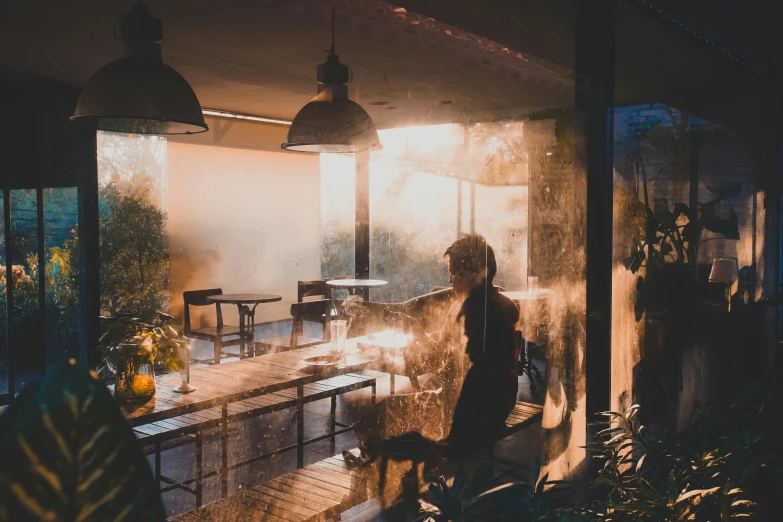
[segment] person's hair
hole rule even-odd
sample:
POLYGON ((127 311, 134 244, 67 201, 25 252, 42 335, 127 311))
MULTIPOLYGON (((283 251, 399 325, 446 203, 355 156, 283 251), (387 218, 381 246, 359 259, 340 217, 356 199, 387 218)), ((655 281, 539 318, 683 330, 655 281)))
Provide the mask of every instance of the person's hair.
POLYGON ((494 251, 483 236, 478 234, 468 234, 461 237, 445 250, 444 256, 447 256, 455 269, 461 272, 478 274, 486 278, 487 282, 491 285, 496 274, 497 270, 497 266, 494 251))

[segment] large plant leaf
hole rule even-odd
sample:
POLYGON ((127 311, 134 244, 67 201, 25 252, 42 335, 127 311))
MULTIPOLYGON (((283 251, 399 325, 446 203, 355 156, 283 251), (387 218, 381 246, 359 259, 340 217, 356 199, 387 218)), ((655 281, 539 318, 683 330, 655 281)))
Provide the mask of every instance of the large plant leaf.
POLYGON ((0 520, 17 522, 32 521, 68 522, 107 521, 164 521, 165 516, 159 493, 141 447, 115 401, 104 385, 93 378, 85 367, 68 364, 52 371, 39 383, 26 387, 0 418, 0 499, 0 520))
POLYGON ((711 210, 703 210, 700 220, 704 228, 712 232, 723 235, 726 239, 739 240, 738 217, 734 210, 731 210, 728 218, 720 218, 711 210))
POLYGON ((493 466, 491 462, 484 462, 465 483, 463 488, 461 497, 463 505, 469 504, 478 496, 483 492, 489 489, 493 473, 493 466))

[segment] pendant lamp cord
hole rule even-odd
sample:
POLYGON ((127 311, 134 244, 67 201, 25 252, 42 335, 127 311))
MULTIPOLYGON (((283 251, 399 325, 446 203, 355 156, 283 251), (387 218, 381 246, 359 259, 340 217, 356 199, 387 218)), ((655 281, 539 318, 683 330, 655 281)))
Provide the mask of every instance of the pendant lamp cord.
POLYGON ((332 13, 331 22, 331 35, 332 39, 331 43, 330 52, 331 54, 335 54, 335 15, 336 7, 332 7, 331 9, 332 13))

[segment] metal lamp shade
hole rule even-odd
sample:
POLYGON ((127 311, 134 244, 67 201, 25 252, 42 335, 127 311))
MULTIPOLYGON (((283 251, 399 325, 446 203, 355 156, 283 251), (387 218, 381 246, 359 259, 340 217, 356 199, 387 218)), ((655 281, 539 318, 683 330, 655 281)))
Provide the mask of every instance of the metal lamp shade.
POLYGON ((193 134, 208 131, 197 97, 185 79, 177 71, 158 60, 130 56, 121 58, 104 66, 91 77, 82 92, 71 120, 95 119, 99 130, 143 134, 193 134))
POLYGON ((290 126, 286 142, 282 144, 282 149, 305 152, 348 153, 353 153, 367 149, 378 150, 382 149, 377 131, 369 115, 360 105, 346 98, 324 99, 319 95, 300 110, 290 126))

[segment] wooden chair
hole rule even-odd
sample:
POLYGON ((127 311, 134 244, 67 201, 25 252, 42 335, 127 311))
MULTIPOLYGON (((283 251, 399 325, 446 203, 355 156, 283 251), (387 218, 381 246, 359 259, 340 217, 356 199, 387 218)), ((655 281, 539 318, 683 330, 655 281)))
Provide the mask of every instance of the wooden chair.
MULTIPOLYGON (((222 295, 222 288, 188 291, 183 292, 184 310, 184 334, 188 337, 212 342, 214 346, 214 364, 219 364, 223 346, 240 345, 239 335, 240 331, 238 326, 224 325, 220 304, 211 302, 207 298, 214 295, 222 295), (189 306, 201 307, 206 306, 216 306, 216 326, 193 329, 191 326, 189 306), (226 337, 237 337, 226 341, 226 337)), ((252 340, 252 331, 247 333, 252 340)))
POLYGON ((299 347, 320 343, 329 340, 328 316, 328 312, 331 306, 331 299, 321 299, 312 301, 293 303, 290 310, 293 321, 289 347, 292 349, 299 347), (317 322, 323 324, 323 339, 318 339, 304 336, 304 321, 313 322, 317 322))
POLYGON ((291 348, 298 347, 299 337, 303 334, 303 321, 321 323, 323 328, 323 341, 328 341, 330 337, 328 325, 329 320, 328 311, 332 299, 331 288, 326 282, 330 280, 351 278, 349 276, 328 278, 322 280, 298 281, 297 290, 297 303, 320 303, 320 305, 291 306, 291 313, 293 320, 291 343, 291 348), (305 302, 305 298, 317 297, 318 299, 305 302))
POLYGON ((328 318, 326 312, 331 301, 331 291, 325 280, 297 281, 297 302, 292 305, 290 311, 293 320, 291 335, 287 337, 278 337, 254 341, 257 351, 264 353, 275 352, 307 346, 329 340, 328 318), (323 339, 309 337, 303 337, 304 321, 323 324, 323 339), (317 298, 312 300, 304 301, 308 298, 317 298))
POLYGON ((304 302, 304 299, 308 297, 319 297, 320 299, 327 300, 331 298, 330 289, 329 285, 327 285, 326 280, 313 280, 309 281, 298 281, 297 290, 297 302, 300 303, 304 302))

